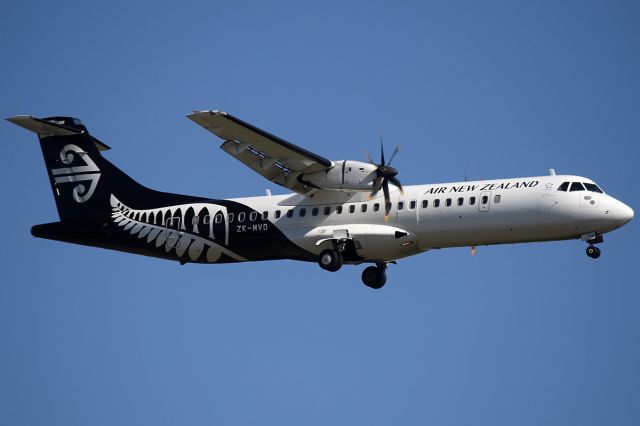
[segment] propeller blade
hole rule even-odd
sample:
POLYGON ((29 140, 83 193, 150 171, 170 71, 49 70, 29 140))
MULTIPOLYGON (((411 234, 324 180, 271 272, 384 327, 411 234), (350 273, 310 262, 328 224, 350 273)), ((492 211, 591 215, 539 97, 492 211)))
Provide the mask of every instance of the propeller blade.
POLYGON ((386 178, 383 182, 383 186, 382 186, 384 194, 385 210, 385 214, 384 218, 385 222, 387 222, 389 218, 389 213, 391 209, 391 204, 389 194, 388 180, 386 178))
POLYGON ((398 153, 400 149, 400 145, 397 145, 393 152, 391 157, 386 165, 389 166, 397 153, 398 153))
POLYGON ((394 185, 399 188, 402 193, 404 194, 402 185, 399 180, 395 177, 389 177, 388 180, 390 182, 394 185))
POLYGON ((380 140, 381 152, 381 165, 383 166, 387 165, 385 163, 384 151, 383 144, 382 136, 380 140))
POLYGON ((374 196, 379 192, 383 184, 384 179, 382 176, 378 176, 374 182, 373 190, 372 191, 371 195, 374 196))
POLYGON ((366 160, 371 164, 377 165, 376 164, 369 154, 366 148, 364 152, 366 160))

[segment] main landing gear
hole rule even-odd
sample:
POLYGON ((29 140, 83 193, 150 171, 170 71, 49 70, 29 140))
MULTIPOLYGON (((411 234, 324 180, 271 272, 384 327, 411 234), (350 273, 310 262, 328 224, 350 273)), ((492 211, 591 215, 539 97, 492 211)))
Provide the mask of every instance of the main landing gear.
POLYGON ((318 262, 320 267, 331 272, 335 272, 339 270, 343 265, 343 257, 342 252, 345 250, 346 240, 333 240, 333 249, 327 249, 321 252, 319 258, 318 262))
POLYGON ((339 270, 343 264, 343 258, 341 252, 332 249, 328 249, 321 252, 319 259, 319 263, 320 267, 331 272, 335 272, 339 270))
POLYGON ((603 238, 602 235, 588 234, 586 239, 583 235, 582 239, 586 241, 589 245, 586 250, 586 254, 591 258, 595 259, 599 258, 601 254, 601 250, 597 247, 595 245, 603 242, 603 238))
POLYGON ((371 288, 376 289, 380 289, 385 285, 386 281, 386 273, 387 263, 379 263, 375 265, 377 266, 372 266, 365 268, 362 274, 362 280, 365 285, 371 288))
MULTIPOLYGON (((336 272, 342 267, 344 262, 342 254, 345 248, 346 241, 342 240, 334 241, 333 248, 323 250, 320 254, 318 260, 319 267, 331 272, 336 272)), ((372 266, 365 268, 362 274, 362 281, 367 286, 374 289, 380 289, 386 284, 386 275, 387 263, 377 263, 376 266, 372 266)))

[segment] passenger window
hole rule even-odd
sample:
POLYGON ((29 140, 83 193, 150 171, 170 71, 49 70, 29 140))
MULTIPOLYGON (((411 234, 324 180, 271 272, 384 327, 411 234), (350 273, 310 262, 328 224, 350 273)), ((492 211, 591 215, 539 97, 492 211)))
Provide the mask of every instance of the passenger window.
POLYGON ((603 192, 596 184, 588 183, 585 182, 584 185, 588 191, 600 193, 604 193, 603 192))
POLYGON ((379 210, 380 207, 379 203, 374 203, 373 208, 374 212, 380 211, 379 210))
MULTIPOLYGON (((209 215, 205 215, 203 219, 203 224, 208 225, 206 224, 210 224, 210 217, 209 215)), ((216 217, 217 219, 217 216, 216 217)))
POLYGON ((244 213, 246 212, 240 212, 238 215, 238 222, 244 222, 246 214, 244 213))
POLYGON ((300 217, 304 217, 306 214, 306 208, 301 208, 299 211, 299 215, 300 217))
POLYGON ((571 184, 570 191, 571 192, 579 191, 583 191, 585 190, 581 183, 579 182, 574 182, 571 184))
POLYGON ((421 204, 422 208, 427 208, 428 206, 428 200, 424 199, 426 200, 423 200, 421 204))
POLYGON ((222 223, 223 219, 223 214, 221 213, 217 213, 215 216, 214 220, 216 224, 218 224, 222 223))
POLYGON ((312 210, 312 216, 317 216, 319 211, 320 210, 316 207, 315 206, 312 210))
POLYGON ((199 222, 199 216, 194 216, 192 219, 192 224, 193 226, 197 226, 199 222))
POLYGON ((275 217, 276 219, 280 218, 281 215, 281 211, 280 210, 276 210, 275 213, 275 217))
POLYGON ((450 207, 452 204, 452 200, 451 198, 447 198, 445 203, 446 205, 446 207, 450 207))
POLYGON ((435 199, 433 204, 434 208, 436 208, 440 206, 440 201, 439 199, 435 199))
POLYGON ((349 206, 349 213, 354 213, 355 211, 355 204, 354 206, 353 204, 349 206))
POLYGON ((410 201, 409 208, 410 209, 412 210, 415 209, 416 205, 416 201, 415 200, 411 200, 413 201, 410 201))
POLYGON ((228 222, 231 223, 234 221, 234 213, 228 213, 228 222))
POLYGON ((558 188, 557 190, 560 191, 566 192, 569 186, 569 182, 563 182, 558 188))
POLYGON ((295 210, 291 209, 287 211, 286 215, 289 219, 290 218, 293 216, 294 212, 294 211, 295 210))
POLYGON ((341 206, 337 206, 336 209, 336 214, 341 214, 343 210, 343 206, 339 205, 341 206))
POLYGON ((331 207, 330 206, 326 206, 324 209, 324 215, 329 215, 331 211, 331 207))
POLYGON ((249 217, 250 221, 255 221, 257 218, 257 212, 253 211, 255 212, 251 212, 249 217))
POLYGON ((364 204, 361 205, 361 210, 363 213, 367 211, 367 204, 362 203, 364 204))
POLYGON ((474 197, 473 195, 471 198, 470 196, 469 203, 471 205, 475 205, 476 199, 475 195, 474 197))
POLYGON ((397 207, 399 211, 403 209, 404 207, 404 202, 400 201, 402 202, 398 202, 397 207))
POLYGON ((488 203, 488 198, 489 200, 488 196, 484 195, 486 196, 482 196, 481 201, 482 204, 484 205, 488 203))
POLYGON ((262 219, 265 220, 267 220, 269 215, 269 212, 267 211, 263 211, 262 215, 262 219))
POLYGON ((457 201, 457 205, 460 206, 462 206, 464 201, 464 198, 463 197, 459 197, 457 201))
POLYGON ((494 198, 494 203, 499 203, 501 199, 501 195, 497 194, 499 195, 495 195, 494 198))

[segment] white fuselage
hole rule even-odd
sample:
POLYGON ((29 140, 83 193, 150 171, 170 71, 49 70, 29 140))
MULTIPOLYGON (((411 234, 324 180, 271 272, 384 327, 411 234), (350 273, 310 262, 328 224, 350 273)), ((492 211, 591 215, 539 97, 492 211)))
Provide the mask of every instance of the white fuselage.
MULTIPOLYGON (((347 233, 354 243, 358 255, 366 262, 387 262, 437 248, 573 239, 592 233, 600 235, 620 227, 633 218, 633 211, 623 203, 606 194, 587 190, 562 191, 558 189, 563 182, 594 183, 585 177, 552 175, 523 178, 406 186, 403 193, 397 190, 391 193, 392 205, 388 222, 384 218, 384 203, 381 192, 374 198, 363 192, 346 193, 336 191, 318 198, 307 198, 294 194, 233 199, 262 213, 294 243, 312 253, 319 254, 334 236, 347 233)), ((251 226, 249 217, 240 224, 236 218, 230 220, 230 227, 251 226)))

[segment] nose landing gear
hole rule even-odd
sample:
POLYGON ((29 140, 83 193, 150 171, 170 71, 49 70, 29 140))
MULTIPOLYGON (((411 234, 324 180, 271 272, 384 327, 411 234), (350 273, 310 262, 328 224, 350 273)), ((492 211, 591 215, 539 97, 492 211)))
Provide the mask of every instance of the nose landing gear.
POLYGON ((599 248, 594 246, 595 245, 589 245, 586 250, 587 257, 588 256, 592 258, 595 259, 600 258, 601 252, 599 248))
POLYGON ((602 235, 598 235, 594 233, 589 233, 591 234, 586 234, 580 237, 582 240, 587 242, 589 245, 586 250, 586 254, 591 258, 596 259, 600 257, 601 253, 600 249, 594 245, 604 242, 602 235))
POLYGON ((371 288, 376 289, 380 289, 385 285, 386 281, 386 273, 387 263, 379 263, 375 266, 372 266, 365 268, 362 274, 362 280, 365 285, 371 288))

